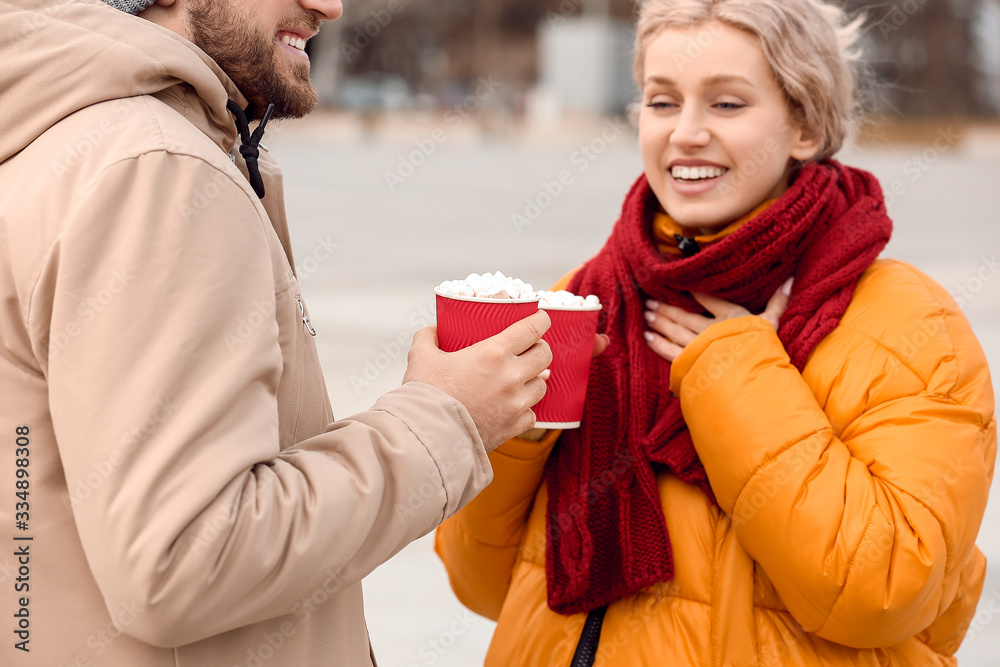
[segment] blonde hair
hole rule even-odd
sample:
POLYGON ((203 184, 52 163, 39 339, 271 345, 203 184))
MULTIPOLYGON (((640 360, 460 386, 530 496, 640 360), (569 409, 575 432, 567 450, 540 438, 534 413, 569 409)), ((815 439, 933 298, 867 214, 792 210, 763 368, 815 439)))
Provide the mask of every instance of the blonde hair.
POLYGON ((821 140, 821 148, 815 159, 832 157, 852 132, 858 104, 856 92, 860 75, 860 49, 857 44, 863 17, 850 21, 843 9, 819 0, 645 0, 640 8, 637 26, 634 74, 641 90, 644 83, 644 59, 649 44, 665 29, 694 27, 710 21, 716 21, 747 32, 758 39, 779 85, 788 99, 793 117, 803 128, 817 133, 821 140))

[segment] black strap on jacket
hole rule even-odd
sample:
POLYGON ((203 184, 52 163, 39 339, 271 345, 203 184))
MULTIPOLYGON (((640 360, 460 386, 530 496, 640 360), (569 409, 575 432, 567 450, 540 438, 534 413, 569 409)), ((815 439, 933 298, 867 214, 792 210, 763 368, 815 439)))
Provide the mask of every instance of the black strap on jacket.
POLYGON ((246 110, 241 108, 231 98, 227 103, 227 108, 234 114, 241 141, 239 150, 247 165, 250 183, 259 199, 263 199, 265 195, 265 189, 258 165, 259 151, 259 144, 263 137, 266 127, 274 108, 274 104, 269 104, 259 125, 251 135, 249 128, 248 115, 253 107, 252 103, 246 110))
POLYGON ((605 605, 589 611, 571 663, 569 667, 592 667, 595 660, 602 626, 607 606, 605 605))

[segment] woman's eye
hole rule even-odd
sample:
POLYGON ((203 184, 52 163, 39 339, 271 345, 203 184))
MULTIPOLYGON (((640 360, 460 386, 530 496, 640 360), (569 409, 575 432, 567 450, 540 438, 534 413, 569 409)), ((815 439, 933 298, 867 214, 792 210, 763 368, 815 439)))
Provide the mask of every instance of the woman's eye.
POLYGON ((727 110, 736 110, 744 108, 747 106, 746 104, 734 102, 720 102, 715 105, 718 109, 727 110))
POLYGON ((676 103, 660 100, 654 100, 649 102, 646 106, 653 109, 664 109, 676 107, 676 103))

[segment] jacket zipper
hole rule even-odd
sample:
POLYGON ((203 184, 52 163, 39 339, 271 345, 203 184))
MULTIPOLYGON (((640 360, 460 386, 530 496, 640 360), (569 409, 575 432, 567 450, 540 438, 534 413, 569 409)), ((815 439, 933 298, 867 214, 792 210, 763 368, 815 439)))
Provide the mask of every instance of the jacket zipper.
POLYGON ((304 305, 300 297, 296 296, 296 297, 302 318, 303 323, 306 329, 310 335, 315 336, 317 335, 317 332, 312 325, 308 316, 306 313, 304 305))
POLYGON ((570 667, 592 667, 595 660, 601 631, 607 606, 605 605, 591 610, 588 614, 578 643, 570 667))

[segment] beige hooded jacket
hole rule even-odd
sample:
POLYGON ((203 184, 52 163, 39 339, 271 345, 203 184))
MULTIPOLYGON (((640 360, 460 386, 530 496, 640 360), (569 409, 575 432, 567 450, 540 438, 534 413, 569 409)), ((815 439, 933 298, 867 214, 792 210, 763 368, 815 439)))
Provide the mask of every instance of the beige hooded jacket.
POLYGON ((167 667, 371 665, 360 579, 460 508, 493 476, 481 441, 465 407, 433 387, 413 382, 383 397, 370 411, 334 423, 305 310, 291 265, 279 174, 262 154, 267 197, 258 201, 240 168, 235 127, 226 99, 247 103, 229 79, 205 54, 178 35, 92 0, 0 0, 0 557, 0 665, 167 667))

